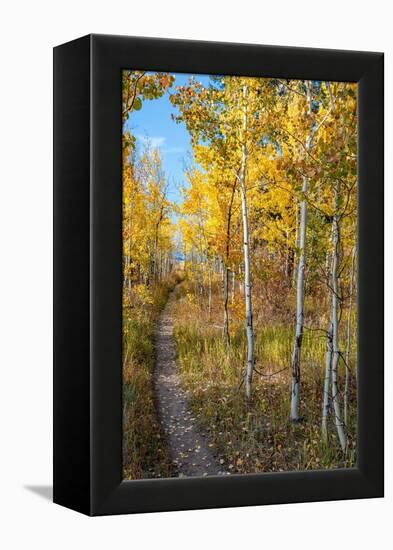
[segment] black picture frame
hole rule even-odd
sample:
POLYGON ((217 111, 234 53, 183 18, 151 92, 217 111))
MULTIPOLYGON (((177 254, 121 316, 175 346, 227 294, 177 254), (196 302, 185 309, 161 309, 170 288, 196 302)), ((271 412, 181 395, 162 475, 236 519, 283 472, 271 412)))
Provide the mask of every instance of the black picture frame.
POLYGON ((113 514, 377 497, 383 496, 384 463, 383 440, 383 60, 383 54, 377 53, 96 35, 90 35, 54 48, 54 502, 89 515, 113 514), (200 478, 122 481, 122 396, 121 219, 121 70, 125 68, 177 72, 271 77, 357 82, 359 93, 359 176, 358 211, 359 233, 358 424, 358 462, 356 468, 346 469, 240 475, 200 478))

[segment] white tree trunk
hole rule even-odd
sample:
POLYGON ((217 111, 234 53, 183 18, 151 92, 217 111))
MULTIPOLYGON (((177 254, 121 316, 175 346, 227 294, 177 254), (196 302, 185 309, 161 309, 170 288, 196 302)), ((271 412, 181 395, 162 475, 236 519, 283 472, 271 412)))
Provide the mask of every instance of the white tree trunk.
MULTIPOLYGON (((292 377, 291 400, 291 420, 296 421, 299 419, 298 409, 299 399, 300 371, 300 360, 302 341, 304 326, 304 281, 305 259, 306 234, 307 228, 307 204, 306 200, 302 200, 300 207, 300 217, 299 246, 300 252, 297 269, 297 288, 296 311, 296 320, 295 337, 292 356, 292 377)), ((308 179, 303 177, 302 192, 306 195, 308 188, 308 179)))
MULTIPOLYGON (((322 423, 321 428, 322 440, 327 444, 328 436, 328 425, 327 425, 330 409, 330 404, 329 400, 330 396, 330 380, 332 363, 333 347, 333 329, 331 321, 327 333, 326 345, 325 364, 325 370, 322 401, 322 423)), ((326 253, 325 268, 327 285, 330 285, 331 279, 331 251, 329 245, 326 253)), ((333 225, 332 223, 331 240, 333 242, 333 225)))
POLYGON ((328 432, 327 427, 327 423, 329 415, 329 394, 330 378, 332 362, 333 345, 332 334, 332 326, 330 326, 327 335, 327 342, 325 360, 325 370, 323 392, 322 417, 322 425, 321 429, 323 441, 327 442, 328 432))
POLYGON ((232 211, 233 203, 235 195, 237 181, 235 179, 232 186, 231 196, 227 210, 226 229, 225 261, 223 258, 223 268, 224 272, 223 277, 223 298, 224 320, 223 334, 225 343, 226 343, 227 352, 229 352, 230 345, 229 322, 228 306, 229 296, 229 278, 230 272, 229 268, 230 250, 231 229, 232 211))
POLYGON ((337 433, 342 450, 346 452, 346 435, 344 429, 344 425, 341 414, 340 408, 338 386, 338 366, 340 353, 338 339, 338 315, 339 301, 338 294, 339 290, 338 285, 339 249, 340 244, 339 225, 338 203, 339 195, 339 185, 337 181, 335 189, 335 213, 333 217, 333 255, 332 278, 331 290, 332 296, 332 343, 333 347, 332 368, 332 402, 337 433))
POLYGON ((231 302, 233 306, 235 299, 236 282, 235 277, 235 272, 236 271, 232 270, 232 287, 231 302))
POLYGON ((208 268, 208 306, 209 320, 211 316, 212 306, 212 271, 209 263, 208 268))
MULTIPOLYGON (((301 369, 300 368, 301 350, 304 326, 304 278, 306 251, 307 219, 307 202, 305 197, 308 191, 308 181, 307 177, 303 177, 302 184, 302 193, 303 197, 300 206, 299 234, 298 235, 299 243, 298 245, 300 250, 297 268, 297 287, 296 310, 296 323, 291 365, 292 372, 290 417, 292 421, 297 421, 300 419, 299 414, 299 396, 301 369)), ((309 135, 306 140, 305 148, 307 153, 311 150, 313 135, 314 130, 312 128, 309 135)), ((307 82, 307 91, 308 113, 311 116, 311 84, 307 82)))
POLYGON ((253 327, 252 304, 251 276, 250 251, 248 217, 247 201, 246 182, 247 149, 246 145, 247 133, 247 86, 243 85, 243 130, 242 135, 240 183, 242 212, 243 232, 243 240, 244 262, 245 266, 244 275, 245 297, 246 330, 247 338, 247 356, 246 379, 246 396, 250 400, 252 391, 252 380, 254 365, 254 336, 253 327))
POLYGON ((330 278, 330 250, 327 250, 325 260, 325 266, 326 280, 328 281, 330 278))
MULTIPOLYGON (((295 224, 296 228, 295 237, 295 245, 297 249, 299 246, 299 236, 298 231, 299 227, 298 220, 298 216, 299 208, 297 203, 296 201, 295 216, 295 224)), ((295 253, 294 258, 293 264, 292 283, 292 287, 296 289, 297 268, 297 253, 295 253)))
POLYGON ((349 300, 348 312, 347 327, 347 338, 345 360, 345 376, 344 399, 344 422, 347 427, 348 424, 348 403, 349 393, 350 371, 350 360, 351 338, 351 321, 353 298, 354 276, 355 271, 355 267, 356 247, 354 247, 352 254, 352 259, 350 279, 349 300))

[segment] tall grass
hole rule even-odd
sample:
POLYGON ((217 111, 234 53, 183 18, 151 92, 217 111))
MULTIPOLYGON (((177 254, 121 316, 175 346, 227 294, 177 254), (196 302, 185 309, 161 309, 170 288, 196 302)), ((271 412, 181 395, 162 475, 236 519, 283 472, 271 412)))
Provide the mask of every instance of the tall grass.
POLYGON ((178 281, 178 276, 174 275, 165 282, 149 289, 136 287, 132 292, 131 296, 127 296, 123 305, 123 479, 137 479, 155 477, 169 477, 174 474, 164 434, 160 425, 155 406, 153 374, 155 358, 154 341, 154 329, 159 314, 165 305, 169 294, 178 281))
POLYGON ((228 353, 220 326, 220 310, 213 311, 209 319, 204 308, 194 301, 189 302, 185 291, 177 303, 174 335, 176 340, 178 359, 183 381, 191 397, 191 406, 224 468, 231 473, 244 473, 329 468, 352 466, 356 459, 355 447, 356 433, 356 378, 352 377, 350 401, 349 448, 347 455, 343 456, 336 437, 334 426, 330 426, 330 439, 328 447, 323 444, 320 437, 322 387, 325 355, 325 338, 322 330, 309 330, 305 332, 302 350, 302 369, 301 410, 304 417, 302 422, 294 424, 289 421, 289 407, 291 374, 289 368, 294 329, 288 324, 269 324, 255 327, 255 354, 256 358, 252 401, 245 400, 243 384, 246 355, 246 340, 242 321, 232 318, 231 333, 231 346, 228 353))

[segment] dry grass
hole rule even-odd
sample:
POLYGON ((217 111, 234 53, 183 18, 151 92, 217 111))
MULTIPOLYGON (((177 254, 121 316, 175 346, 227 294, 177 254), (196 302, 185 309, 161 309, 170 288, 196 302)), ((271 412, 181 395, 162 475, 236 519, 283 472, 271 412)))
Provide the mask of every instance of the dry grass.
MULTIPOLYGON (((191 396, 191 406, 201 425, 208 435, 209 441, 224 467, 231 473, 244 473, 335 468, 354 465, 356 461, 356 379, 352 377, 348 428, 349 442, 348 455, 344 456, 337 442, 334 426, 330 425, 328 446, 322 443, 320 435, 322 383, 325 348, 325 340, 322 332, 309 330, 305 333, 302 354, 303 373, 301 395, 301 413, 304 417, 302 422, 294 424, 289 421, 290 375, 289 368, 293 334, 291 323, 283 316, 275 323, 256 324, 255 333, 256 371, 254 375, 252 402, 246 401, 242 384, 245 362, 246 344, 242 321, 236 314, 237 309, 241 312, 240 304, 234 303, 231 313, 231 348, 228 354, 222 339, 221 320, 221 298, 217 287, 215 302, 210 317, 205 307, 196 300, 187 283, 183 283, 175 311, 175 334, 179 363, 184 383, 191 396)), ((310 320, 315 313, 311 299, 307 305, 310 320)))
POLYGON ((155 357, 154 348, 154 327, 159 314, 166 302, 169 294, 179 280, 178 276, 174 275, 166 282, 149 290, 136 287, 132 295, 132 301, 126 299, 123 309, 123 479, 135 479, 169 477, 175 475, 168 451, 164 435, 157 416, 154 398, 153 375, 155 357))

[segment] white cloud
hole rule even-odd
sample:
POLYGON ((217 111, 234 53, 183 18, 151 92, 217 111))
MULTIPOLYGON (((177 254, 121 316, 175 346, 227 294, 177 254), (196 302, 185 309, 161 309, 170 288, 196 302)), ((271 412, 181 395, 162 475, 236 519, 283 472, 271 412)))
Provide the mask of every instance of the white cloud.
POLYGON ((163 136, 155 136, 137 135, 137 139, 141 141, 144 144, 149 144, 153 148, 157 147, 161 147, 164 145, 165 141, 165 137, 163 136))
POLYGON ((165 146, 166 140, 165 136, 154 136, 142 135, 138 134, 140 135, 136 135, 137 139, 144 145, 148 144, 153 148, 157 147, 161 149, 162 153, 167 154, 177 154, 184 153, 185 149, 181 147, 171 146, 165 146))

